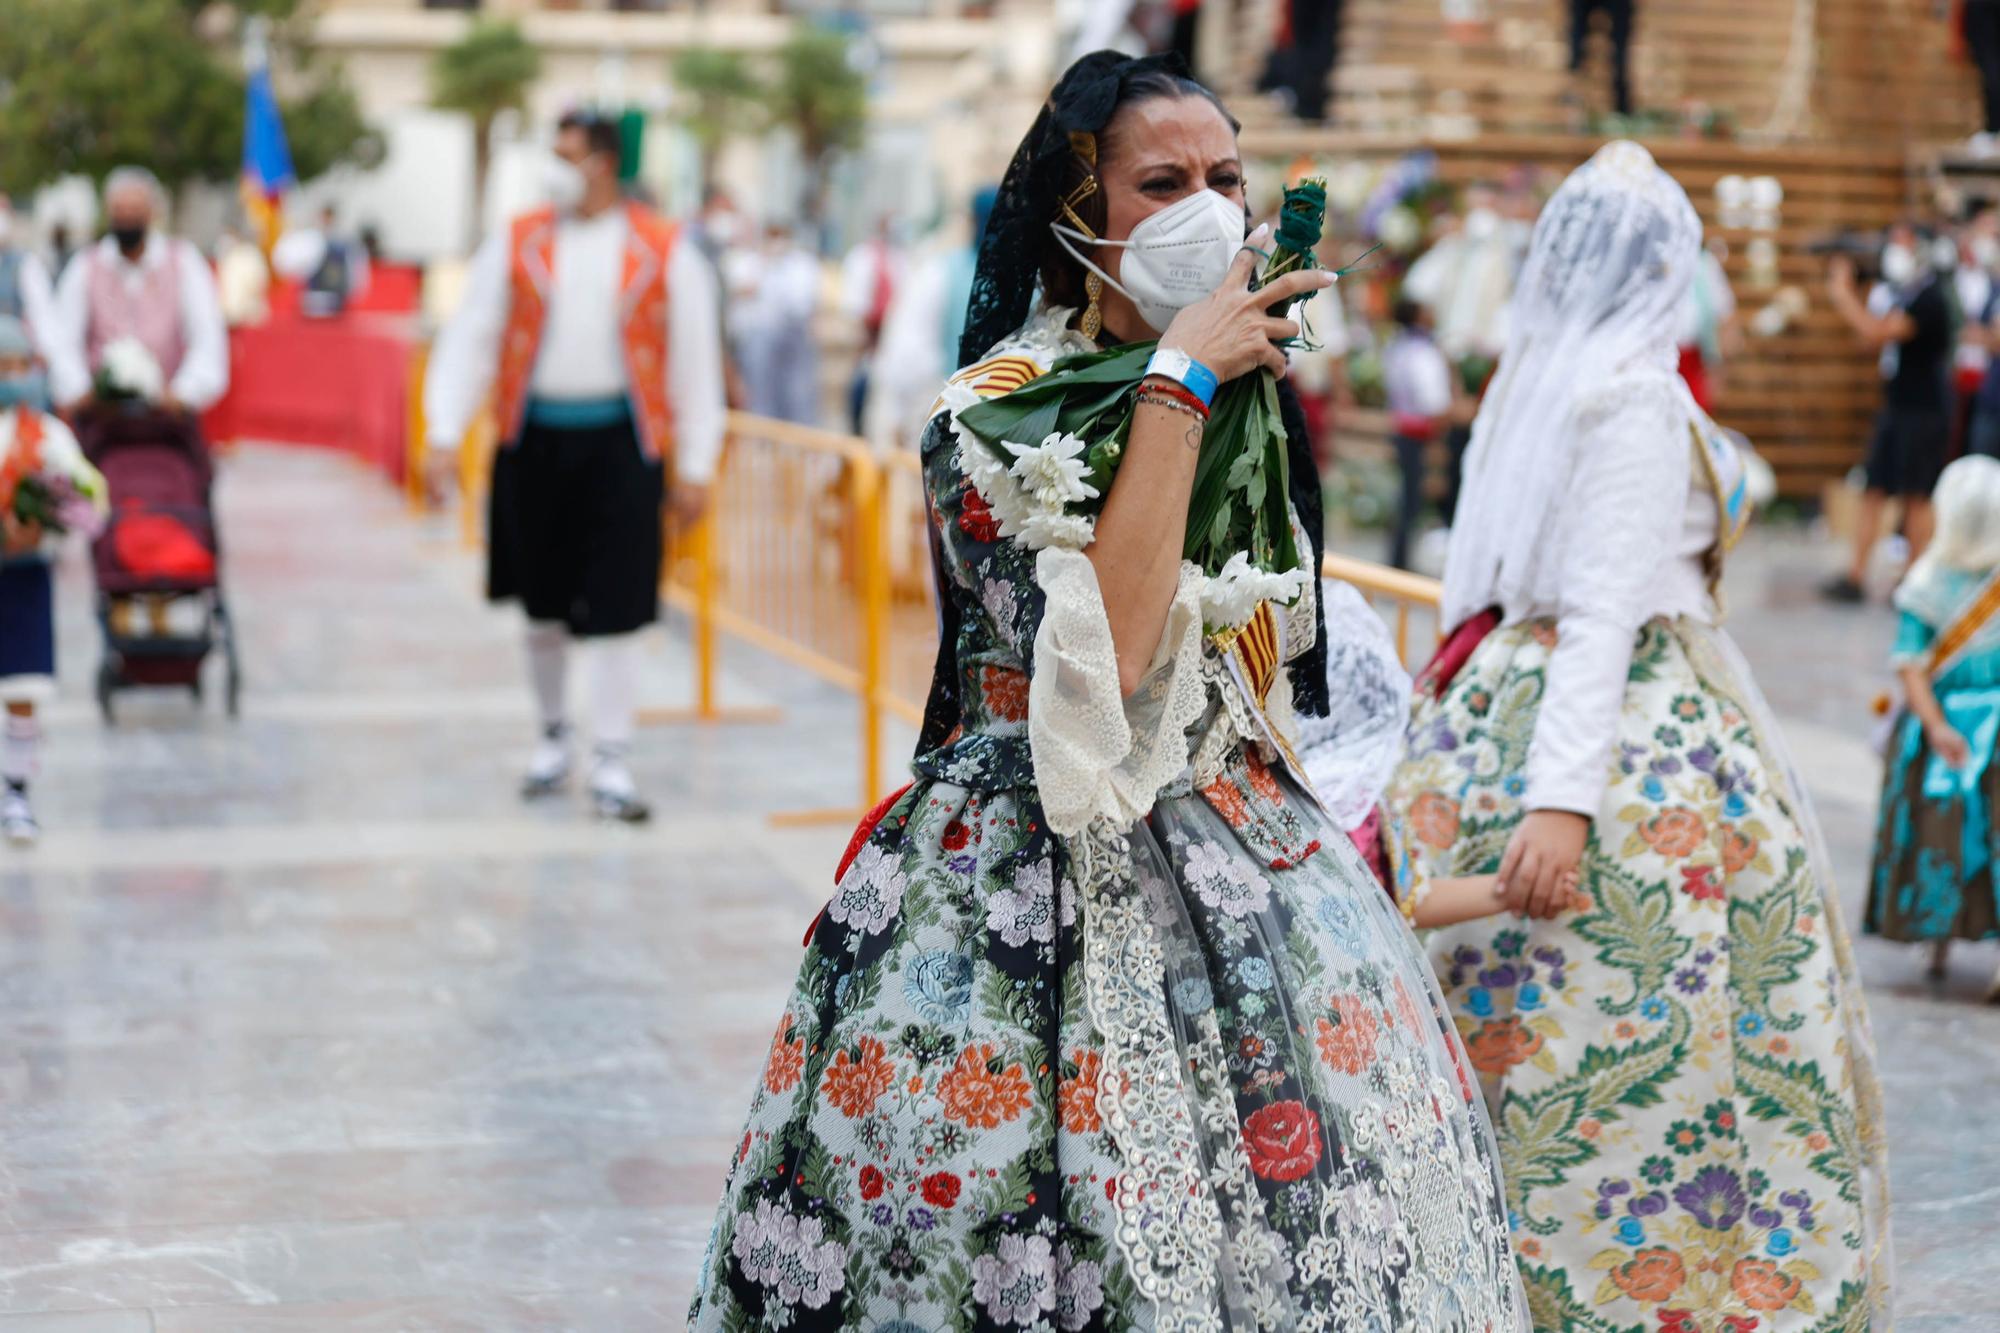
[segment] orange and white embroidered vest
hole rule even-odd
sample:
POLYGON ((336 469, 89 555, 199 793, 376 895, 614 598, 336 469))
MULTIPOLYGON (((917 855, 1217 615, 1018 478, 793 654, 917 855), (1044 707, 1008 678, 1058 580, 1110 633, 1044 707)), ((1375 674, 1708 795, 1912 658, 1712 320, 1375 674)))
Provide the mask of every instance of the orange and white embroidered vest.
MULTIPOLYGON (((672 410, 666 387, 668 267, 679 228, 637 203, 627 203, 628 230, 618 303, 628 388, 641 446, 649 458, 670 459, 672 447, 672 410)), ((554 273, 555 212, 545 207, 516 217, 511 225, 509 310, 501 347, 495 392, 502 440, 510 444, 520 437, 554 273)))

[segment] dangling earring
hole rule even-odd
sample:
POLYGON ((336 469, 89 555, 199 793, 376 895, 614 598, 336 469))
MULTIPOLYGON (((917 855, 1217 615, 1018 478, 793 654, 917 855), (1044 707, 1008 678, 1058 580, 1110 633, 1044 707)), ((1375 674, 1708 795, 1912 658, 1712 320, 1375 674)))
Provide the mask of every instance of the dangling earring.
MULTIPOLYGON (((1078 206, 1098 192, 1100 184, 1096 175, 1097 149, 1094 134, 1082 131, 1072 131, 1069 136, 1071 148, 1088 170, 1061 205, 1062 211, 1085 236, 1095 237, 1095 232, 1076 211, 1078 206)), ((1092 270, 1085 278, 1085 290, 1088 300, 1079 322, 1079 333, 1095 342, 1102 328, 1100 300, 1105 284, 1101 275, 1092 270)))

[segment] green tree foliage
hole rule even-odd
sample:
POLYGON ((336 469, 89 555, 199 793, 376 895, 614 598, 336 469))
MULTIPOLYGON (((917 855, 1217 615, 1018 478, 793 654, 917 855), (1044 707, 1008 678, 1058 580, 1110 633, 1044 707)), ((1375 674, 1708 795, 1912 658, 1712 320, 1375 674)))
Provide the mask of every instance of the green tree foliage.
POLYGON ((482 20, 470 27, 459 41, 439 51, 430 67, 433 105, 465 114, 472 120, 475 133, 475 199, 483 199, 492 146, 491 138, 494 122, 502 112, 524 108, 528 92, 540 72, 540 56, 515 23, 482 20))
POLYGON ((778 54, 774 77, 765 97, 773 122, 795 132, 808 168, 807 209, 815 217, 824 212, 824 192, 830 158, 837 151, 857 147, 861 144, 867 118, 867 80, 851 59, 850 38, 834 30, 800 22, 778 54))
POLYGON ((237 43, 241 20, 258 13, 277 21, 272 42, 274 63, 299 77, 280 80, 295 95, 281 104, 299 175, 309 178, 372 141, 339 68, 314 60, 302 39, 304 24, 291 22, 301 0, 238 0, 230 5, 201 0, 0 0, 0 188, 24 193, 72 172, 98 178, 125 162, 148 166, 170 187, 194 181, 221 182, 235 177, 241 163, 245 94, 237 43))
POLYGON ((752 110, 763 95, 763 87, 741 53, 713 48, 696 47, 679 52, 670 63, 670 78, 680 97, 680 117, 697 144, 701 160, 701 178, 704 189, 710 184, 716 156, 726 141, 747 129, 760 128, 752 110))

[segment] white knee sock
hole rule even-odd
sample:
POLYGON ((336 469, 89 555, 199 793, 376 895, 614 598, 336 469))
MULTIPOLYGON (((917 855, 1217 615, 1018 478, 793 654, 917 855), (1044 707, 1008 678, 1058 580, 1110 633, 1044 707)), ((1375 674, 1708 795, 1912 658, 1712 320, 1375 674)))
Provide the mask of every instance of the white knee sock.
POLYGON ((10 786, 25 787, 38 773, 41 732, 36 718, 8 713, 5 718, 4 730, 0 730, 0 781, 10 786))
POLYGON ((539 722, 545 735, 554 737, 566 727, 566 691, 569 635, 567 626, 560 622, 529 621, 526 635, 526 651, 531 683, 539 713, 539 722))
POLYGON ((593 639, 589 644, 592 742, 601 761, 622 762, 633 737, 638 701, 640 662, 640 643, 636 633, 593 639))

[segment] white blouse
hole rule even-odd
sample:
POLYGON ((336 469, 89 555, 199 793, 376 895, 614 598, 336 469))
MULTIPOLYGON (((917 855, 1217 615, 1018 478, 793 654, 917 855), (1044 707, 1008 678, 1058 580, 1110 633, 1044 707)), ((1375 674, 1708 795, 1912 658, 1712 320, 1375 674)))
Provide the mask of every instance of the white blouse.
MULTIPOLYGON (((620 284, 629 223, 621 207, 590 218, 563 218, 556 224, 554 273, 530 387, 535 395, 555 399, 615 397, 628 391, 621 335, 620 284)), ((667 390, 674 414, 674 468, 681 480, 706 483, 716 471, 725 433, 725 407, 715 277, 696 246, 684 239, 673 247, 667 274, 667 390)), ((488 236, 472 262, 463 300, 434 342, 424 395, 430 449, 454 454, 493 379, 510 306, 511 228, 501 227, 488 236)))
MULTIPOLYGON (((1594 817, 1601 801, 1638 630, 1651 619, 1683 617, 1710 624, 1718 618, 1704 559, 1720 538, 1718 503, 1692 429, 1681 429, 1678 439, 1647 449, 1592 447, 1614 432, 1660 429, 1657 404, 1607 405, 1581 419, 1582 441, 1566 503, 1567 513, 1552 539, 1560 548, 1552 590, 1503 607, 1504 625, 1545 617, 1557 620, 1559 638, 1550 660, 1526 773, 1525 809, 1560 809, 1594 817)), ((1717 480, 1726 495, 1743 479, 1744 461, 1730 448, 1717 463, 1717 480)))

